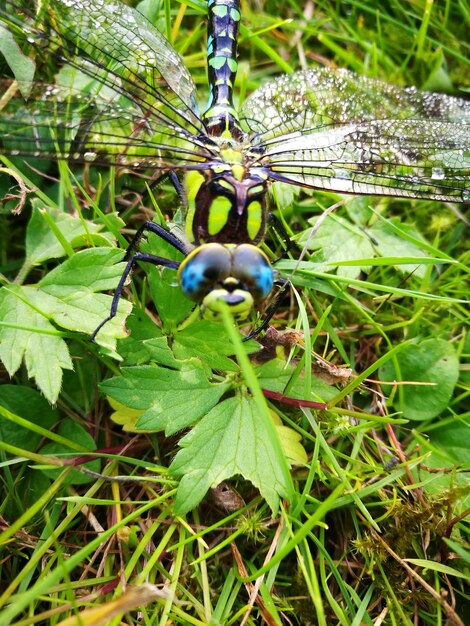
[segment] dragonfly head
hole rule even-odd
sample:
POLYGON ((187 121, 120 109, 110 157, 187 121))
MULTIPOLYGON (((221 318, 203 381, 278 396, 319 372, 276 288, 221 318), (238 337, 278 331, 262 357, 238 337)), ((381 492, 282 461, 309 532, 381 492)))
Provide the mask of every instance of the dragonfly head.
POLYGON ((206 317, 218 317, 223 306, 228 306, 233 315, 238 319, 246 318, 252 308, 268 296, 273 286, 273 271, 268 258, 260 249, 251 244, 221 244, 213 242, 196 247, 182 262, 178 272, 178 276, 182 291, 190 299, 200 304, 206 317))

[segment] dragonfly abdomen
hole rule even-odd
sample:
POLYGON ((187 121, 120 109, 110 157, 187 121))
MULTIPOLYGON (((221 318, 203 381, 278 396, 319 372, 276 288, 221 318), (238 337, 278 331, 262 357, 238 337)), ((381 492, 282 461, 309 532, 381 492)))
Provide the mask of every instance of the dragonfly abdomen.
POLYGON ((209 0, 208 5, 208 70, 210 93, 207 109, 203 116, 208 134, 216 136, 227 136, 238 139, 243 135, 239 122, 237 112, 233 105, 233 87, 237 70, 237 42, 239 26, 241 17, 239 0, 209 0))

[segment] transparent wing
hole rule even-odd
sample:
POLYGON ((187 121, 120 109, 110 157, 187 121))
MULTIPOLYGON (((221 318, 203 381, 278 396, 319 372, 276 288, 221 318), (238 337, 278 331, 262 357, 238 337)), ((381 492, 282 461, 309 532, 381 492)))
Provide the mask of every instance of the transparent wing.
POLYGON ((167 169, 204 160, 212 153, 195 102, 195 86, 180 57, 165 38, 137 11, 121 3, 102 0, 50 0, 43 5, 37 16, 31 15, 31 3, 26 0, 7 0, 5 9, 0 10, 0 23, 12 33, 17 43, 36 52, 36 61, 51 57, 63 67, 56 76, 54 86, 1 83, 4 95, 0 119, 0 130, 4 152, 18 150, 21 154, 102 163, 125 164, 141 170, 149 167, 167 169))
POLYGON ((459 201, 470 201, 470 102, 458 98, 418 91, 413 88, 401 88, 359 76, 345 70, 334 71, 323 68, 282 76, 254 92, 246 101, 241 111, 241 119, 253 134, 252 149, 259 154, 255 164, 263 166, 271 178, 309 187, 348 193, 386 195, 459 201))

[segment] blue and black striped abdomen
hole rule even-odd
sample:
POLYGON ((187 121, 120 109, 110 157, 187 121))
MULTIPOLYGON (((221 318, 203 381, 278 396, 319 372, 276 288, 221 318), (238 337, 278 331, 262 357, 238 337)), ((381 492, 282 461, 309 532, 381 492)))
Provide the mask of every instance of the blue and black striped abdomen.
POLYGON ((236 139, 240 137, 242 133, 232 99, 233 87, 237 70, 237 40, 241 14, 239 0, 209 0, 208 5, 208 71, 210 91, 210 97, 207 110, 203 117, 208 133, 214 136, 222 136, 226 134, 236 139))

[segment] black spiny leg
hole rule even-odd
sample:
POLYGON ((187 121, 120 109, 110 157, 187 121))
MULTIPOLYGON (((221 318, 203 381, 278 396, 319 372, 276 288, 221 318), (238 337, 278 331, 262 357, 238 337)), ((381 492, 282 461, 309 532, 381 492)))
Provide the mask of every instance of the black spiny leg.
POLYGON ((242 341, 245 342, 258 336, 261 332, 267 328, 272 318, 279 308, 282 301, 286 293, 291 286, 290 280, 280 278, 274 281, 274 284, 280 287, 280 289, 273 302, 268 308, 260 325, 250 332, 242 341))
POLYGON ((129 259, 133 250, 137 247, 145 232, 152 232, 168 243, 177 250, 181 252, 185 256, 192 250, 193 246, 184 242, 161 226, 151 221, 146 221, 137 231, 130 243, 127 249, 125 260, 129 259))
POLYGON ((273 230, 278 236, 282 243, 283 248, 283 252, 273 261, 274 264, 281 259, 285 258, 286 254, 295 248, 296 244, 292 240, 286 231, 282 223, 276 215, 272 213, 268 213, 268 222, 273 230))
POLYGON ((168 177, 173 185, 183 207, 187 207, 188 203, 187 196, 184 188, 180 181, 180 180, 175 172, 171 170, 168 173, 168 177))
POLYGON ((99 324, 90 337, 92 342, 94 342, 97 334, 104 325, 116 316, 118 304, 127 278, 136 263, 140 261, 150 263, 156 266, 178 269, 180 262, 146 253, 139 252, 133 253, 146 231, 150 231, 163 239, 186 256, 192 247, 186 244, 157 224, 147 221, 138 230, 131 241, 127 250, 125 258, 127 263, 119 282, 113 297, 110 310, 110 314, 99 324))
POLYGON ((173 186, 183 207, 187 207, 187 198, 185 190, 176 173, 172 170, 171 170, 159 176, 155 179, 149 182, 145 191, 136 189, 136 187, 131 185, 125 185, 121 188, 141 194, 142 198, 146 198, 144 194, 148 195, 149 191, 152 192, 156 189, 158 190, 165 181, 169 181, 173 186))

